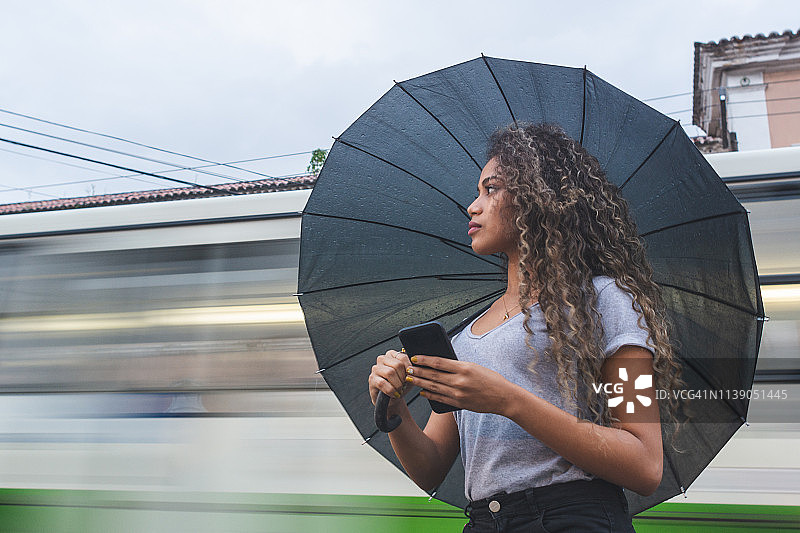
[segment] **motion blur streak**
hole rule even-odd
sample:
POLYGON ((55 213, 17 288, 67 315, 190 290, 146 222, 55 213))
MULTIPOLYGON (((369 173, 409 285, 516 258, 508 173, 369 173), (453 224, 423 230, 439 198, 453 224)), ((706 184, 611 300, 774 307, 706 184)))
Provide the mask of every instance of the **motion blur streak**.
MULTIPOLYGON (((461 531, 466 520, 461 511, 428 499, 404 474, 367 447, 319 374, 296 297, 300 215, 310 190, 0 216, 0 508, 0 531, 116 532, 461 531)), ((745 524, 751 531, 797 527, 800 510, 800 354, 800 193, 747 181, 729 185, 748 210, 767 316, 757 370, 758 400, 751 401, 747 422, 685 494, 633 519, 637 531, 725 530, 745 524), (764 392, 786 389, 786 399, 768 399, 764 392)), ((716 154, 707 158, 726 176, 800 173, 800 147, 755 153, 716 154), (770 165, 779 156, 785 167, 776 170, 770 165)))
POLYGON ((283 304, 192 308, 174 309, 121 313, 43 316, 0 319, 0 333, 97 330, 104 329, 124 329, 194 325, 196 326, 225 324, 229 325, 242 324, 288 323, 303 324, 303 315, 299 305, 283 304))
POLYGON ((792 284, 794 285, 772 286, 762 286, 762 294, 764 302, 793 302, 800 301, 800 284, 792 284))

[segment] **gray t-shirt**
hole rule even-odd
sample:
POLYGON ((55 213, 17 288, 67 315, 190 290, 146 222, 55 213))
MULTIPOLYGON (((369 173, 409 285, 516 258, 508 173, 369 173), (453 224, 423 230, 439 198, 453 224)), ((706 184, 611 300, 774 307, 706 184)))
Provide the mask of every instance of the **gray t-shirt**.
MULTIPOLYGON (((595 477, 569 462, 536 439, 511 420, 500 415, 460 410, 454 413, 459 430, 461 454, 465 472, 465 496, 474 501, 505 491, 509 493, 529 488, 595 477)), ((546 401, 574 415, 576 411, 567 409, 556 382, 557 365, 542 353, 550 343, 543 314, 537 302, 531 308, 530 326, 534 334, 529 341, 540 354, 536 364, 537 376, 527 368, 535 353, 525 344, 526 333, 523 327, 524 313, 519 313, 483 335, 472 334, 472 326, 479 316, 452 339, 453 348, 459 360, 473 362, 497 372, 510 381, 532 392, 546 401)), ((637 305, 634 311, 632 296, 618 287, 612 278, 607 276, 595 276, 593 281, 597 295, 597 307, 605 332, 603 343, 605 357, 611 356, 623 345, 637 345, 654 352, 646 343, 648 331, 639 327, 637 321, 642 309, 637 305)), ((588 414, 579 394, 577 408, 588 414)))

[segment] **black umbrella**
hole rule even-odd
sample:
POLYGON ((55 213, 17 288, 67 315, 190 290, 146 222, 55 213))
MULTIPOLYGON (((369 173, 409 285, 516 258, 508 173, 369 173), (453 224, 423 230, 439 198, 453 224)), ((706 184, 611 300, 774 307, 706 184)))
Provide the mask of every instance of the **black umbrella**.
MULTIPOLYGON (((376 430, 367 379, 378 354, 401 347, 396 334, 404 327, 438 319, 452 336, 506 290, 505 272, 500 257, 474 255, 466 229, 476 180, 485 161, 488 136, 497 128, 515 121, 557 123, 599 160, 610 181, 620 187, 648 249, 648 256, 677 332, 678 351, 688 389, 749 390, 752 386, 764 315, 746 212, 677 123, 583 69, 482 57, 396 84, 335 140, 302 216, 298 294, 321 373, 368 444, 402 470, 386 434, 376 430)), ((662 483, 654 494, 645 498, 625 489, 631 513, 637 513, 684 491, 745 421, 749 400, 740 396, 704 402, 692 424, 679 434, 678 446, 692 452, 674 455, 667 447, 674 428, 662 422, 665 456, 662 483)), ((466 505, 462 464, 459 457, 434 497, 462 508, 466 505)), ((413 417, 423 428, 431 412, 428 402, 417 395, 406 397, 413 417)))

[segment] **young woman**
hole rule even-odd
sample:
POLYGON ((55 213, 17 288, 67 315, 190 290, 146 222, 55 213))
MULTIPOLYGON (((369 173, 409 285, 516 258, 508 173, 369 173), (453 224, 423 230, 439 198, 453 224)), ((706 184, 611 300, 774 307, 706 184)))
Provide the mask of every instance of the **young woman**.
MULTIPOLYGON (((422 355, 409 359, 406 354, 392 350, 378 357, 368 381, 373 404, 380 390, 392 397, 388 415, 399 414, 404 422, 389 435, 394 450, 412 480, 426 491, 439 486, 460 451, 465 470, 468 522, 463 531, 634 531, 621 486, 646 496, 655 492, 661 481, 663 464, 660 412, 654 389, 678 388, 680 373, 669 341, 671 329, 663 303, 625 200, 606 178, 597 160, 555 125, 522 125, 506 127, 491 136, 487 163, 478 179, 478 197, 468 208, 473 251, 481 255, 502 252, 507 259, 507 291, 482 314, 451 340, 459 361, 422 355), (422 387, 422 396, 462 408, 454 413, 432 414, 423 432, 413 420, 403 397, 412 385, 422 387)), ((666 414, 674 419, 676 402, 665 402, 666 414)))

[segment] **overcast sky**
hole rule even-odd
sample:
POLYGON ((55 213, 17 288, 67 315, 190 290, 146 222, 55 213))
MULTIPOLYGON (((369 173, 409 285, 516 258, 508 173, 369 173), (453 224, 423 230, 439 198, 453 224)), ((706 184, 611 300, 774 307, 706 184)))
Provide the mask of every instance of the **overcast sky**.
MULTIPOLYGON (((600 2, 596 1, 502 2, 498 8, 485 1, 322 2, 210 1, 84 1, 16 2, 1 0, 0 41, 4 55, 0 63, 0 137, 151 172, 204 163, 11 115, 8 111, 119 137, 215 162, 229 162, 325 148, 396 81, 404 80, 484 55, 587 68, 640 100, 692 91, 693 43, 758 33, 800 29, 797 1, 746 1, 600 2), (6 127, 12 126, 143 156, 160 162, 131 158, 6 127)), ((105 179, 127 173, 0 142, 0 204, 175 186, 158 180, 105 179), (40 185, 82 183, 49 187, 40 185)), ((239 165, 258 173, 276 176, 305 172, 310 155, 306 154, 239 165)), ((664 113, 691 109, 690 95, 648 102, 664 113)), ((211 184, 229 181, 219 176, 184 171, 167 174, 187 181, 211 184)), ((246 180, 261 176, 224 167, 207 167, 209 171, 246 180)), ((691 124, 691 112, 670 115, 691 124)))

